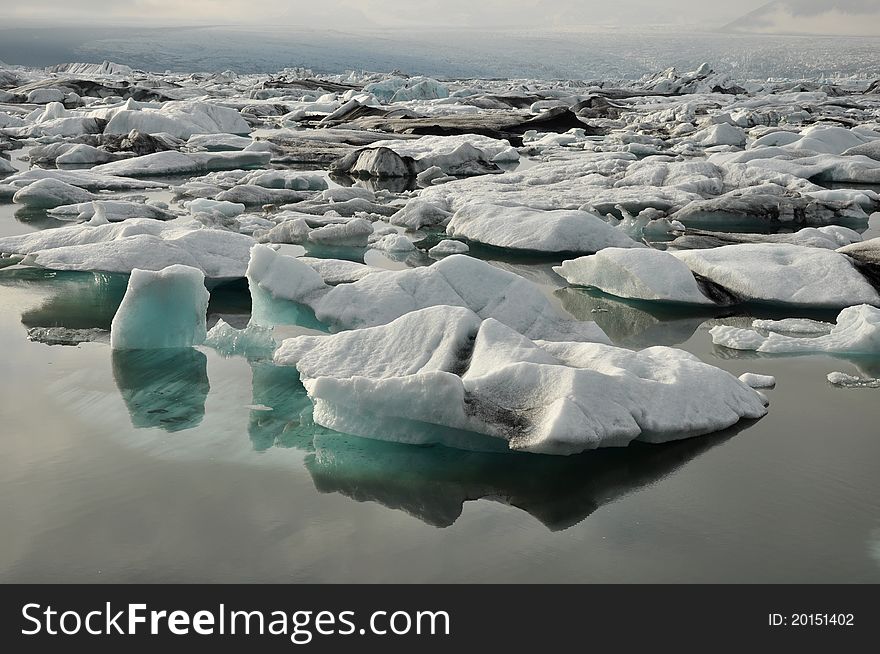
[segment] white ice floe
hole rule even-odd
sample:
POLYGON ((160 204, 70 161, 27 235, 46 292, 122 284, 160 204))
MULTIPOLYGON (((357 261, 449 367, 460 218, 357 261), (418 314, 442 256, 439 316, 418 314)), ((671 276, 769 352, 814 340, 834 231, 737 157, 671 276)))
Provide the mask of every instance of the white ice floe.
POLYGON ((611 343, 595 322, 578 321, 560 314, 537 286, 523 278, 466 255, 453 255, 427 267, 396 271, 376 271, 355 282, 329 287, 311 267, 295 258, 280 254, 262 244, 253 248, 248 276, 251 288, 258 287, 271 297, 305 304, 313 309, 318 319, 338 329, 353 329, 385 324, 409 312, 436 305, 468 307, 484 318, 492 317, 531 338, 549 340, 571 340, 611 343))
POLYGON ((147 134, 160 133, 170 134, 178 138, 187 139, 196 134, 213 134, 220 133, 242 135, 250 133, 250 127, 237 110, 209 103, 194 101, 166 102, 160 107, 143 107, 138 103, 131 101, 122 109, 114 112, 103 133, 125 135, 134 130, 147 134))
POLYGON ((271 154, 264 152, 197 152, 185 153, 173 151, 163 151, 99 165, 91 169, 94 173, 114 176, 135 177, 192 174, 217 170, 224 170, 248 168, 266 165, 271 159, 271 154))
POLYGON ((469 449, 487 447, 478 434, 504 440, 510 449, 551 454, 570 454, 601 447, 624 446, 635 440, 661 442, 700 435, 729 427, 743 418, 759 418, 767 412, 759 394, 726 372, 703 363, 687 352, 658 346, 637 352, 597 343, 534 342, 494 319, 483 319, 464 307, 438 306, 408 313, 387 325, 326 336, 304 336, 285 340, 274 356, 277 364, 296 366, 315 406, 315 422, 339 431, 374 438, 412 443, 439 443, 469 449))
POLYGON ((438 226, 447 223, 452 214, 444 209, 416 198, 410 200, 399 210, 388 219, 391 224, 403 227, 413 231, 427 227, 438 226))
POLYGON ((573 285, 595 287, 606 293, 624 298, 704 305, 714 305, 712 301, 704 295, 690 269, 681 261, 667 252, 651 249, 631 249, 607 248, 594 255, 565 261, 552 269, 573 285))
POLYGON ((880 388, 880 379, 874 378, 868 378, 851 375, 841 372, 832 372, 827 375, 827 379, 830 384, 843 388, 880 388))
POLYGON ((694 272, 710 280, 745 300, 795 305, 836 308, 865 303, 880 306, 880 295, 864 276, 857 271, 848 257, 838 252, 819 248, 809 248, 788 244, 738 244, 703 250, 676 251, 671 254, 682 261, 694 272))
POLYGON ((158 270, 177 263, 200 269, 211 281, 222 281, 244 277, 253 240, 247 236, 229 231, 206 228, 195 222, 179 223, 175 221, 170 223, 149 219, 133 218, 119 223, 97 224, 84 223, 29 234, 0 238, 0 253, 27 255, 22 263, 55 270, 97 271, 127 273, 135 269, 158 270))
POLYGON ((59 206, 46 211, 48 215, 64 220, 72 219, 77 221, 94 220, 93 224, 99 224, 107 222, 118 222, 134 218, 148 218, 156 220, 170 220, 176 217, 174 213, 165 208, 144 202, 127 200, 94 200, 92 201, 59 206))
POLYGON ((206 314, 209 298, 202 271, 185 265, 173 265, 157 271, 132 269, 125 295, 112 321, 110 339, 112 349, 186 348, 203 343, 206 335, 206 314))
POLYGON ((428 250, 429 255, 436 258, 453 255, 454 254, 463 254, 469 252, 469 247, 467 244, 460 241, 448 239, 444 239, 428 250))
POLYGON ((446 230, 449 235, 492 246, 515 250, 526 250, 544 252, 595 252, 607 247, 640 248, 644 246, 594 214, 585 211, 569 210, 545 211, 519 206, 506 206, 473 203, 465 205, 455 213, 450 220, 446 230))
POLYGON ((89 202, 96 197, 94 193, 53 178, 44 178, 36 181, 18 190, 13 197, 13 202, 35 209, 48 209, 70 204, 89 202))
POLYGON ((388 233, 370 242, 369 247, 378 250, 394 253, 411 252, 416 249, 412 241, 401 234, 395 233, 388 233))
POLYGON ((794 336, 773 332, 765 336, 754 330, 721 325, 713 327, 710 331, 713 343, 734 349, 771 353, 801 353, 822 352, 848 354, 880 354, 880 309, 866 304, 847 308, 841 311, 834 326, 825 334, 810 337, 794 336))
POLYGON ((753 389, 771 389, 775 387, 776 383, 775 377, 768 375, 762 375, 754 373, 743 373, 738 379, 753 389))
POLYGON ((164 183, 152 180, 143 180, 96 172, 95 169, 85 170, 64 170, 33 168, 6 178, 3 183, 20 189, 44 179, 51 179, 63 182, 67 184, 91 191, 112 191, 152 189, 166 187, 164 183))

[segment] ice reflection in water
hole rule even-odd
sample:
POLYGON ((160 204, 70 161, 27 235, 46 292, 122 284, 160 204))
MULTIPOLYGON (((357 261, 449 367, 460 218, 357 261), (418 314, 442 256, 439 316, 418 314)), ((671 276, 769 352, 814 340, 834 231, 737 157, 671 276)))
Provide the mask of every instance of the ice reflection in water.
POLYGON ((704 452, 726 441, 741 427, 716 434, 659 445, 635 444, 625 448, 599 450, 568 457, 529 454, 472 452, 437 446, 415 446, 330 433, 313 437, 314 452, 306 457, 306 465, 318 491, 339 493, 359 502, 371 501, 402 511, 436 527, 450 527, 461 515, 464 502, 482 499, 492 500, 522 509, 553 531, 564 530, 582 521, 601 506, 661 479, 704 452))
POLYGON ((169 432, 175 432, 193 428, 200 424, 205 414, 205 404, 210 388, 207 372, 207 356, 194 348, 176 349, 132 350, 115 350, 111 352, 113 377, 129 412, 134 428, 150 428, 157 427, 169 432))

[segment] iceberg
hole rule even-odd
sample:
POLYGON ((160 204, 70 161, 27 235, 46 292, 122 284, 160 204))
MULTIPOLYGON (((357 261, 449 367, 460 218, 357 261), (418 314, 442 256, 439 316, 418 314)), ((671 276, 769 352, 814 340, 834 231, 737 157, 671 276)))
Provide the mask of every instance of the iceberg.
POLYGON ((13 202, 35 209, 49 209, 64 205, 78 203, 89 202, 96 197, 93 193, 78 187, 53 178, 45 178, 34 182, 17 191, 13 197, 13 202))
POLYGON ((780 304, 833 308, 839 308, 861 304, 880 305, 880 294, 854 266, 848 257, 838 252, 819 248, 810 248, 789 244, 765 244, 732 245, 706 250, 679 251, 671 253, 696 273, 743 299, 780 304))
POLYGON ((68 270, 130 273, 133 269, 158 270, 178 263, 200 269, 211 282, 216 283, 244 277, 253 240, 245 235, 218 229, 209 229, 196 222, 165 222, 144 218, 131 218, 119 223, 101 224, 83 223, 27 234, 0 238, 0 254, 27 255, 21 263, 56 270, 68 270))
POLYGON ((133 130, 146 134, 165 133, 181 139, 188 139, 195 134, 214 134, 218 133, 244 135, 251 133, 251 129, 238 110, 209 103, 193 101, 176 101, 164 103, 160 108, 146 107, 141 108, 140 104, 129 100, 124 109, 114 112, 104 130, 104 134, 127 135, 133 130))
POLYGON ((614 248, 607 248, 593 255, 565 261, 552 269, 571 284, 577 286, 595 287, 606 293, 623 298, 702 305, 716 305, 702 291, 696 279, 688 266, 668 252, 647 248, 638 250, 614 248))
POLYGON ((606 335, 592 321, 579 321, 564 316, 553 306, 539 287, 521 277, 466 255, 452 255, 430 266, 399 271, 377 270, 354 282, 329 287, 311 266, 295 258, 281 254, 264 245, 256 245, 252 251, 248 274, 253 298, 256 287, 272 298, 304 304, 314 310, 317 319, 340 330, 355 329, 385 324, 409 312, 437 305, 468 307, 484 318, 492 317, 531 338, 549 340, 571 340, 610 343, 606 335))
POLYGON ((207 332, 203 345, 213 348, 226 357, 238 355, 251 359, 270 359, 277 346, 271 329, 251 323, 242 329, 237 329, 221 319, 207 332))
POLYGON ((817 336, 794 336, 771 331, 766 337, 753 329, 744 329, 723 325, 714 326, 710 331, 713 343, 733 349, 777 354, 796 353, 814 353, 823 352, 839 354, 877 355, 880 351, 880 308, 866 305, 859 305, 843 309, 838 315, 836 324, 825 333, 817 336))
POLYGON ((444 239, 439 242, 428 250, 429 255, 436 258, 453 255, 454 254, 463 254, 469 252, 469 247, 467 244, 457 240, 444 239))
POLYGON ((483 319, 464 307, 438 306, 409 313, 386 325, 325 336, 303 336, 285 340, 274 356, 278 365, 295 365, 315 406, 314 422, 338 431, 374 438, 413 443, 440 443, 466 449, 481 449, 485 440, 471 433, 503 440, 511 450, 550 454, 572 454, 601 447, 621 447, 634 441, 665 442, 722 430, 745 418, 759 418, 767 412, 761 396, 739 380, 683 351, 658 346, 637 352, 597 343, 534 342, 494 319, 483 319))
POLYGON ((184 265, 173 265, 158 271, 134 269, 131 273, 126 292, 111 324, 110 345, 115 350, 129 350, 175 348, 186 348, 203 343, 206 336, 206 315, 209 297, 202 271, 184 265))
POLYGON ((468 204, 459 209, 451 218, 446 229, 448 235, 491 246, 508 249, 549 253, 572 252, 596 252, 607 247, 630 248, 644 248, 644 244, 635 241, 625 233, 593 214, 583 211, 562 210, 546 211, 520 206, 503 206, 491 204, 468 204))

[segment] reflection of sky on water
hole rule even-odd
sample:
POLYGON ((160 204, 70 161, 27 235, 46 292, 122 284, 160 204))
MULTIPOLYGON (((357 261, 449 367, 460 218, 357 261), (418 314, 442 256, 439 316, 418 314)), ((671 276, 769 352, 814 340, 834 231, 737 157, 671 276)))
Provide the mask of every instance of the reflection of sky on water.
MULTIPOLYGON (((294 369, 276 367, 264 358, 223 357, 209 347, 157 354, 113 353, 104 345, 50 346, 24 341, 24 326, 107 327, 124 289, 124 277, 11 269, 0 271, 0 294, 9 310, 0 319, 0 335, 10 344, 0 410, 4 431, 0 481, 13 499, 0 513, 10 533, 0 544, 0 577, 14 579, 95 579, 98 568, 106 579, 278 580, 467 580, 734 580, 877 579, 880 569, 866 545, 877 526, 876 409, 864 403, 874 392, 831 389, 823 377, 832 370, 872 371, 874 363, 829 357, 725 358, 711 344, 704 321, 747 324, 753 317, 699 315, 628 304, 578 289, 554 290, 544 262, 507 262, 535 276, 562 307, 582 319, 594 319, 620 344, 636 348, 667 341, 737 374, 748 371, 777 375, 769 416, 734 436, 723 434, 659 446, 643 445, 564 458, 468 452, 440 447, 417 447, 345 436, 313 425, 309 401, 294 369)), ((213 289, 209 320, 245 326, 251 309, 245 284, 213 289)), ((277 326, 276 338, 303 332, 303 324, 277 326)))

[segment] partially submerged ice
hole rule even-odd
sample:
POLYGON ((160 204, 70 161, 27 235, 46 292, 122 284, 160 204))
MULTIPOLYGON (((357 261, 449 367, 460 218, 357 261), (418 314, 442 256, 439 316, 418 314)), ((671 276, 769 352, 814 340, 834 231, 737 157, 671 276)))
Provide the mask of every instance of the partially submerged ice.
POLYGON ((128 273, 135 269, 158 270, 177 263, 201 270, 213 283, 244 277, 250 250, 253 240, 242 234, 216 229, 211 229, 194 222, 164 222, 143 218, 132 218, 119 223, 95 224, 85 223, 16 236, 0 238, 0 254, 27 255, 21 263, 56 270, 98 271, 128 273))
POLYGON ((745 418, 758 418, 767 413, 763 399, 745 383, 681 350, 656 346, 637 352, 599 343, 533 341, 493 318, 484 319, 465 307, 437 306, 410 312, 386 325, 323 336, 302 336, 285 340, 275 354, 276 364, 296 366, 315 406, 315 422, 335 430, 367 437, 413 443, 439 443, 467 449, 480 449, 492 446, 483 436, 504 441, 511 450, 556 454, 572 454, 594 448, 624 446, 636 440, 658 443, 719 431, 745 418))
POLYGON ((853 259, 840 251, 781 243, 760 243, 731 245, 708 249, 672 251, 606 249, 595 255, 567 261, 553 269, 574 285, 595 287, 610 294, 629 299, 686 303, 727 305, 748 302, 839 308, 860 304, 880 305, 880 295, 868 277, 854 264, 853 259))
POLYGON ((206 316, 209 294, 204 285, 204 274, 198 269, 181 265, 173 265, 158 271, 133 270, 129 279, 127 290, 111 324, 110 345, 115 350, 186 348, 203 343, 206 336, 206 316))
POLYGON ((779 354, 794 353, 816 353, 823 352, 841 354, 874 355, 880 354, 880 309, 866 304, 847 308, 841 311, 835 325, 828 325, 828 331, 819 335, 799 336, 774 331, 774 326, 763 323, 752 327, 763 326, 769 333, 764 335, 755 329, 745 329, 723 325, 717 325, 710 330, 713 343, 733 349, 779 354))
POLYGON ((271 323, 273 309, 284 305, 273 305, 273 300, 286 300, 311 307, 318 319, 336 329, 355 329, 385 324, 410 312, 432 306, 445 305, 469 308, 483 318, 493 318, 530 338, 558 341, 572 340, 611 343, 595 322, 574 320, 558 311, 536 285, 519 276, 465 255, 453 255, 427 267, 395 271, 385 270, 373 272, 354 282, 328 286, 314 269, 296 258, 281 254, 264 245, 253 247, 247 277, 261 318, 271 323))
POLYGON ((607 247, 638 248, 645 245, 635 241, 622 231, 610 225, 600 217, 585 211, 567 210, 544 211, 521 206, 505 206, 490 204, 468 204, 457 211, 450 220, 446 230, 449 235, 500 248, 551 253, 558 252, 595 252, 607 247))

